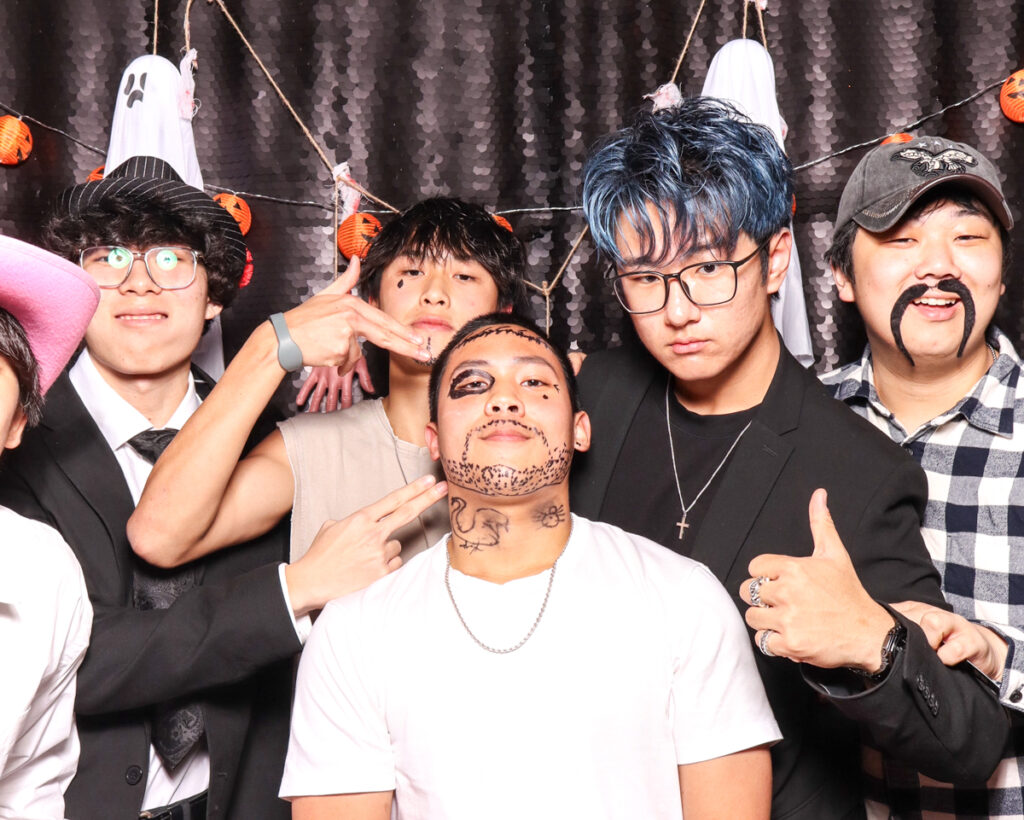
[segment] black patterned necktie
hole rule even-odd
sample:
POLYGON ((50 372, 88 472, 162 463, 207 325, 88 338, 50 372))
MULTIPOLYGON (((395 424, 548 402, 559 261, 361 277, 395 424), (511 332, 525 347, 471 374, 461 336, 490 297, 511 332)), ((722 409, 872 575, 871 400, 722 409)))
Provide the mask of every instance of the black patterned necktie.
MULTIPOLYGON (((172 770, 181 762, 204 733, 204 723, 201 708, 197 702, 182 699, 155 705, 152 726, 152 744, 168 768, 172 770)), ((139 610, 166 609, 184 592, 196 585, 195 567, 187 566, 170 570, 162 570, 137 559, 134 572, 133 595, 135 608, 139 610)), ((154 464, 178 431, 172 428, 157 430, 147 430, 131 438, 128 443, 147 461, 154 464)))

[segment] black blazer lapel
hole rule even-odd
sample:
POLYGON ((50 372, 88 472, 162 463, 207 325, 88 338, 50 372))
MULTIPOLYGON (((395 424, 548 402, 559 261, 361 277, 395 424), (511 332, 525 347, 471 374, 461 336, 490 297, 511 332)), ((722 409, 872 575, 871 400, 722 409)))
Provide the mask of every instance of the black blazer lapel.
POLYGON ((125 525, 134 509, 132 498, 117 461, 95 423, 78 396, 65 371, 49 390, 40 433, 55 462, 82 497, 102 521, 109 534, 119 572, 123 575, 127 572, 128 546, 125 525))
MULTIPOLYGON (((706 564, 720 580, 729 577, 751 531, 792 452, 794 446, 785 439, 785 434, 797 428, 806 387, 804 370, 783 347, 774 377, 753 422, 732 456, 732 464, 724 471, 722 483, 713 498, 694 548, 692 558, 706 564)), ((758 549, 755 554, 766 550, 758 549)))

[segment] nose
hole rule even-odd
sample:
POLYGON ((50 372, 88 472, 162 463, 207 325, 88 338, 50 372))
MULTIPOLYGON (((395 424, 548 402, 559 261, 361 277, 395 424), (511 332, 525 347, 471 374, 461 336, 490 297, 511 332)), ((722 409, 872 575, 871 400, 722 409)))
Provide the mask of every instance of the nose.
POLYGON ((959 278, 961 274, 957 265, 952 249, 946 241, 940 238, 932 239, 925 238, 921 242, 918 263, 915 270, 916 277, 920 279, 932 279, 936 281, 950 277, 959 278))
POLYGON ((664 309, 665 323, 675 326, 682 326, 700 320, 701 310, 688 298, 678 277, 669 280, 667 301, 664 309))
POLYGON ((160 292, 160 288, 155 283, 149 273, 144 258, 137 254, 133 259, 128 275, 118 289, 124 293, 144 294, 151 292, 160 292))
POLYGON ((425 304, 436 306, 442 306, 447 305, 449 300, 448 287, 448 279, 443 270, 438 269, 426 274, 426 279, 421 296, 421 301, 425 304))
POLYGON ((523 415, 524 405, 516 389, 510 384, 503 385, 496 382, 487 400, 486 413, 489 417, 499 418, 509 416, 518 417, 523 415))

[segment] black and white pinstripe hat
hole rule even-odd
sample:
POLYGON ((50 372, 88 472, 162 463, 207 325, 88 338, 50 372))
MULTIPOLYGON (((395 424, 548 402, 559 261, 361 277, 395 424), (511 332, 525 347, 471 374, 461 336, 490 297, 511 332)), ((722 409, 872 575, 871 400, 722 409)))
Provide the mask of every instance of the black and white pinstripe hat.
POLYGON ((58 198, 57 213, 78 214, 108 198, 116 198, 123 201, 150 202, 164 208, 173 213, 189 213, 201 215, 221 234, 238 263, 238 271, 242 271, 246 261, 246 245, 236 220, 206 193, 183 182, 168 162, 152 156, 136 156, 128 159, 100 180, 85 182, 64 190, 58 198))

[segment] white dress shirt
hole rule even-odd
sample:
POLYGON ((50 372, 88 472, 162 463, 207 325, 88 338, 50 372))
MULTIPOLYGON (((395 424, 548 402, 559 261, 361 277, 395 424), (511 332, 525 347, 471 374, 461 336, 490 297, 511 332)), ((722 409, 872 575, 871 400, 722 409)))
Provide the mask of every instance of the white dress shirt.
MULTIPOLYGON (((71 382, 113 453, 122 470, 133 500, 137 504, 153 466, 128 443, 133 436, 153 428, 146 417, 118 394, 103 378, 89 354, 85 349, 69 372, 71 382)), ((142 805, 144 809, 157 808, 195 795, 207 789, 209 784, 210 759, 205 735, 173 771, 167 768, 151 745, 147 784, 142 805)), ((194 379, 190 371, 186 394, 164 427, 180 429, 200 405, 201 401, 196 391, 194 379)), ((292 618, 300 642, 304 642, 312 628, 309 615, 298 619, 292 618)), ((280 569, 281 590, 290 614, 292 610, 282 563, 280 569)))
POLYGON ((87 650, 92 622, 92 611, 80 565, 69 547, 54 528, 23 517, 0 506, 0 641, 6 666, 0 678, 0 817, 22 820, 53 820, 64 817, 64 792, 75 773, 80 752, 73 711, 76 689, 76 672, 87 650))

